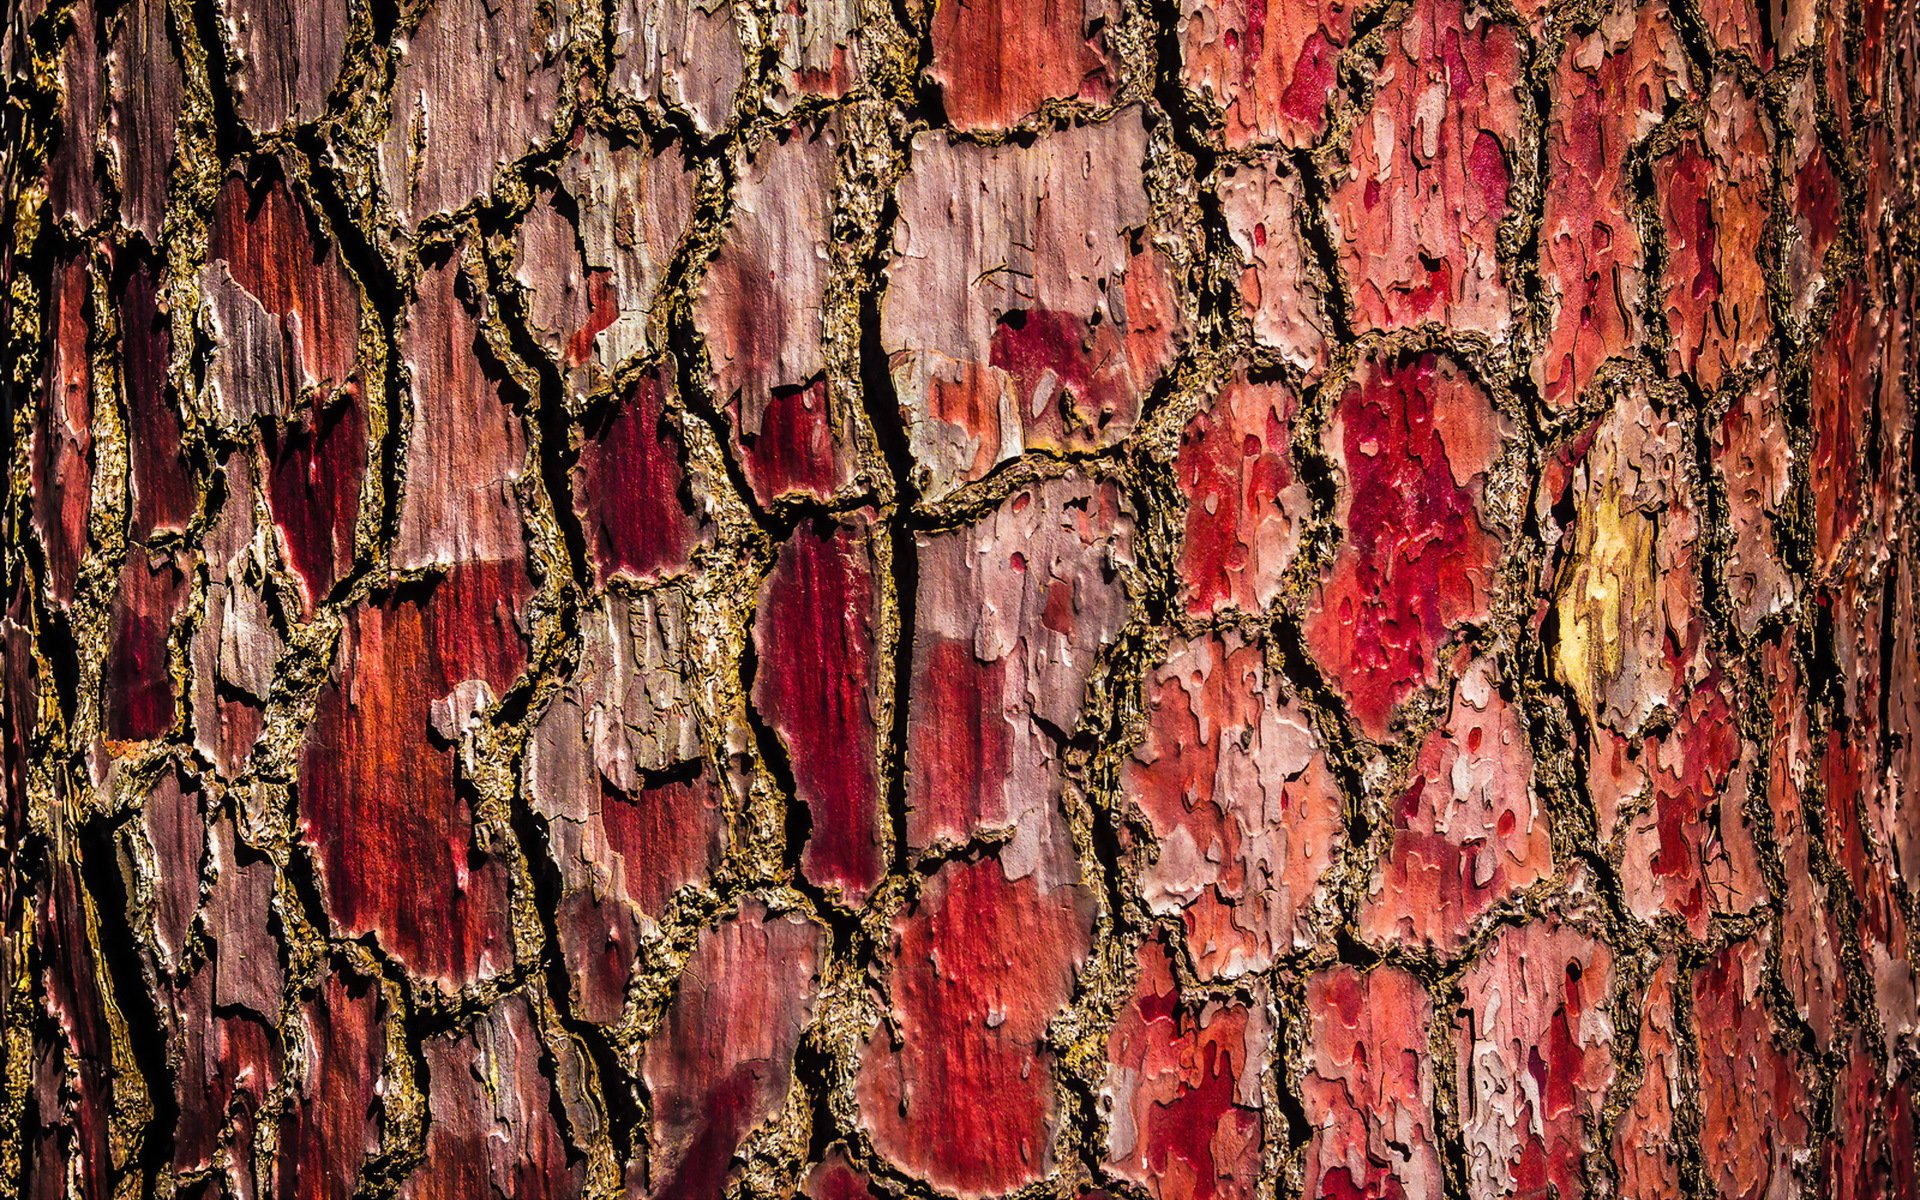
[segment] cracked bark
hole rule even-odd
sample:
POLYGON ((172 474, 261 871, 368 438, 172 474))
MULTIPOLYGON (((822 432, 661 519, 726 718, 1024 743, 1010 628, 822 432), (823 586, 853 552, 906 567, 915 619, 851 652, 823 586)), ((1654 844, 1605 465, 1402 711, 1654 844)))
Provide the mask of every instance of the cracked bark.
POLYGON ((4 23, 0 627, 0 1192, 25 1196, 1246 1198, 1913 1197, 1920 1193, 1920 554, 1912 400, 1920 255, 1920 4, 1731 0, 1080 0, 722 0, 324 0, 20 0, 4 23))

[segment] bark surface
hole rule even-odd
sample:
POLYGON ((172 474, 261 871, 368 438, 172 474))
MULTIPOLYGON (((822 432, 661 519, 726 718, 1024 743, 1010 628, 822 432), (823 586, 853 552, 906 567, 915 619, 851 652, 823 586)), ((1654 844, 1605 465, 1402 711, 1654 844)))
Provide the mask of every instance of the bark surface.
POLYGON ((1920 5, 1904 0, 435 0, 18 0, 4 25, 0 625, 0 1193, 36 1197, 1004 1197, 1123 1200, 1914 1197, 1920 1036, 1920 555, 1913 408, 1920 245, 1920 5))

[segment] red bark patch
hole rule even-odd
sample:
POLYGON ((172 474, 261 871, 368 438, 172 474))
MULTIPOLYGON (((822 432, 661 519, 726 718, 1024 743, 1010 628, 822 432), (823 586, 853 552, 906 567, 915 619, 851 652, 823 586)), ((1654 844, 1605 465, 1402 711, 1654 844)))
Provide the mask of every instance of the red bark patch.
POLYGON ((172 1165, 175 1172, 210 1172, 243 1195, 268 1182, 254 1179, 254 1157, 260 1111, 269 1094, 279 1081, 280 1055, 269 1026, 258 1016, 216 1012, 210 971, 201 970, 184 986, 166 986, 169 1051, 179 1055, 181 1065, 173 1099, 179 1113, 174 1126, 172 1165), (224 1151, 225 1163, 215 1161, 224 1151))
POLYGON ((1773 330, 1757 249, 1764 244, 1771 140, 1757 105, 1739 84, 1724 76, 1717 80, 1707 98, 1702 131, 1656 162, 1653 168, 1668 248, 1665 289, 1666 318, 1674 339, 1670 359, 1674 369, 1690 372, 1704 390, 1711 391, 1762 347, 1773 330))
POLYGON ((1387 61, 1376 75, 1380 85, 1371 112, 1357 123, 1347 170, 1333 178, 1328 223, 1354 298, 1354 321, 1357 328, 1382 329, 1434 321, 1499 337, 1510 325, 1508 286, 1496 257, 1499 227, 1508 210, 1509 165, 1520 135, 1521 117, 1516 88, 1523 80, 1515 29, 1478 14, 1469 16, 1460 0, 1418 0, 1402 25, 1389 32, 1387 61))
POLYGON ((357 366, 360 308, 359 290, 304 203, 276 176, 252 183, 236 175, 223 185, 209 222, 209 269, 223 271, 228 281, 254 302, 278 347, 279 375, 253 370, 233 382, 266 393, 222 397, 228 410, 269 416, 264 440, 272 468, 268 487, 270 506, 310 605, 324 598, 351 564, 360 488, 368 455, 365 401, 357 366))
POLYGON ((303 1070, 295 1074, 292 1103, 281 1123, 276 1195, 285 1200, 298 1196, 327 1200, 347 1200, 354 1193, 365 1157, 377 1147, 388 1016, 386 1001, 375 981, 336 968, 302 1007, 300 1035, 304 1040, 303 1070))
POLYGON ((714 363, 716 397, 732 416, 733 438, 748 482, 763 505, 791 492, 825 499, 850 482, 857 460, 845 398, 827 383, 824 347, 826 300, 834 249, 831 232, 837 171, 838 126, 831 123, 820 129, 797 128, 762 148, 742 171, 728 233, 700 288, 694 314, 714 363))
POLYGON ((880 575, 869 511, 836 524, 817 519, 802 523, 785 544, 762 589, 753 632, 757 665, 753 686, 753 704, 784 744, 798 799, 810 813, 811 829, 800 863, 802 873, 817 886, 838 889, 850 904, 862 903, 885 869, 886 837, 880 825, 880 732, 875 724, 881 674, 888 665, 880 657, 880 575))
POLYGON ((598 583, 603 587, 615 574, 645 580, 686 570, 694 549, 712 537, 710 527, 690 495, 682 440, 666 413, 665 398, 673 383, 665 368, 642 376, 623 401, 588 426, 574 477, 574 509, 584 525, 598 583))
POLYGON ((1262 1164, 1262 1073, 1271 1050, 1271 1031, 1263 1008, 1210 1000, 1198 1005, 1183 1002, 1173 976, 1167 948, 1151 940, 1138 953, 1139 978, 1128 1006, 1122 1011, 1109 1040, 1107 1074, 1100 1101, 1110 1123, 1105 1158, 1117 1174, 1141 1186, 1154 1200, 1251 1200, 1262 1164))
POLYGON ((1071 475, 1025 488, 977 523, 951 532, 917 536, 919 593, 916 602, 908 749, 908 838, 913 847, 966 838, 981 827, 1012 827, 1013 839, 1002 858, 1013 877, 1041 869, 1050 885, 1067 877, 1071 856, 1057 804, 1063 741, 1076 728, 1097 654, 1115 637, 1125 616, 1126 597, 1115 568, 1131 554, 1132 522, 1121 513, 1118 490, 1071 475))
POLYGON ((133 0, 123 11, 108 53, 107 152, 120 188, 121 218, 126 225, 143 233, 150 245, 160 241, 173 171, 177 124, 185 107, 183 71, 169 34, 170 7, 166 0, 133 0))
POLYGON ((332 681, 322 690, 300 767, 302 832, 319 860, 328 909, 339 932, 348 937, 372 932, 395 957, 438 985, 458 987, 505 969, 512 962, 507 926, 507 875, 504 865, 477 848, 469 804, 455 791, 455 755, 449 744, 479 707, 506 691, 523 664, 527 648, 517 614, 529 594, 528 581, 512 563, 456 567, 443 581, 376 594, 347 614, 332 681))
POLYGON ((543 1047, 527 1000, 512 994, 476 1019, 467 1029, 426 1039, 423 1052, 428 1084, 425 1160, 399 1191, 404 1200, 515 1200, 535 1197, 556 1200, 580 1194, 583 1172, 569 1161, 568 1149, 552 1113, 553 1093, 542 1065, 543 1047))
POLYGON ((1482 518, 1482 499, 1487 475, 1499 453, 1506 422, 1481 388, 1453 361, 1428 353, 1408 360, 1370 358, 1341 394, 1325 437, 1326 450, 1340 466, 1342 485, 1336 514, 1346 536, 1307 618, 1306 638, 1313 655, 1345 695, 1362 732, 1377 741, 1387 736, 1393 709, 1413 691, 1438 681, 1440 649, 1460 624, 1486 620, 1501 543, 1482 518))
POLYGON ((1764 934, 1723 948, 1694 974, 1692 983, 1698 1041, 1701 1117, 1700 1144, 1708 1181, 1718 1194, 1731 1200, 1759 1200, 1792 1185, 1794 1158, 1810 1137, 1810 1098, 1798 1055, 1780 1049, 1764 995, 1767 949, 1764 934))
POLYGON ((1638 1046, 1642 1066, 1640 1079, 1615 1130, 1613 1154, 1619 1172, 1621 1200, 1665 1200, 1684 1191, 1680 1176, 1682 1153, 1675 1139, 1675 1115, 1686 1077, 1678 1043, 1679 1031, 1674 1009, 1674 991, 1679 973, 1678 962, 1669 956, 1662 963, 1646 987, 1642 1001, 1638 1046))
POLYGON ((1351 35, 1355 6, 1340 0, 1319 0, 1304 4, 1271 5, 1260 0, 1186 0, 1180 19, 1183 82, 1214 102, 1223 111, 1225 143, 1231 148, 1275 142, 1294 148, 1310 147, 1326 132, 1339 57, 1351 35))
POLYGON ((1232 632, 1175 644, 1168 662, 1149 679, 1149 724, 1146 738, 1124 769, 1122 785, 1146 815, 1159 846, 1159 857, 1141 875, 1142 896, 1151 910, 1183 917, 1190 949, 1203 977, 1232 977, 1269 968, 1279 957, 1312 944, 1320 880, 1331 865, 1344 833, 1341 799, 1316 733, 1266 666, 1261 647, 1232 632))
POLYGON ((300 0, 237 0, 223 30, 232 38, 229 63, 235 77, 231 92, 238 116, 257 131, 269 131, 291 122, 312 120, 325 114, 326 102, 342 66, 352 8, 340 3, 305 3, 300 0))
POLYGON ((1343 966, 1314 975, 1307 983, 1305 1001, 1310 1023, 1307 1066, 1300 1084, 1301 1104, 1312 1133, 1304 1161, 1306 1196, 1343 1200, 1436 1200, 1442 1193, 1443 1178, 1433 1118, 1434 1090, 1428 1038, 1433 1016, 1431 1001, 1418 979, 1403 971, 1385 966, 1366 972, 1343 966))
POLYGON ((1775 522, 1788 505, 1792 488, 1790 443, 1777 376, 1772 371, 1734 400, 1714 431, 1714 464, 1723 484, 1734 540, 1725 557, 1724 578, 1729 603, 1743 635, 1752 636, 1766 618, 1789 607, 1795 596, 1794 580, 1783 557, 1781 537, 1775 522))
POLYGON ((934 1187, 972 1197, 1001 1194, 1044 1177, 1052 1163, 1051 1143, 1058 1118, 1051 1053, 1042 1043, 1048 1023, 1072 994, 1075 975, 1090 949, 1093 898, 1076 884, 1047 889, 1032 875, 1012 880, 995 858, 949 863, 927 881, 915 904, 893 920, 889 1013, 862 1053, 857 1089, 862 1119, 881 1155, 934 1187), (956 1103, 958 1097, 980 1098, 982 1102, 956 1103))
POLYGON ((836 1148, 814 1166, 802 1183, 799 1194, 809 1200, 882 1200, 882 1196, 874 1191, 870 1179, 850 1163, 843 1150, 836 1148))
POLYGON ((644 1074, 654 1106, 648 1195, 655 1200, 696 1200, 724 1193, 735 1152, 754 1129, 785 1104, 801 1034, 812 1016, 827 939, 823 928, 798 914, 773 915, 759 901, 750 901, 733 917, 704 935, 683 971, 664 1026, 645 1052, 644 1074))
POLYGON ((1863 307, 1861 284, 1853 282, 1842 289, 1826 335, 1816 344, 1811 387, 1814 436, 1810 470, 1817 558, 1823 567, 1833 564, 1859 524, 1866 507, 1865 461, 1875 395, 1880 385, 1874 327, 1863 307))
POLYGON ((1890 1080, 1884 1067, 1858 1043, 1851 1050, 1834 1084, 1833 1132, 1824 1152, 1823 1168, 1834 1200, 1883 1200, 1920 1195, 1920 1168, 1916 1168, 1915 1089, 1911 1070, 1904 1070, 1890 1080))
POLYGON ((1686 694, 1669 733, 1650 736, 1645 742, 1645 762, 1651 778, 1652 804, 1640 814, 1625 817, 1627 849, 1622 871, 1629 907, 1645 920, 1669 915, 1681 919, 1696 938, 1704 937, 1712 914, 1746 912, 1765 899, 1766 890, 1743 809, 1747 798, 1753 749, 1740 735, 1733 706, 1736 701, 1730 682, 1716 675, 1708 677, 1686 694))
POLYGON ((222 262, 234 282, 253 296, 267 312, 276 316, 300 372, 301 386, 327 390, 345 386, 356 373, 360 311, 359 288, 339 260, 335 246, 303 200, 276 173, 251 181, 237 175, 228 178, 218 194, 208 224, 208 260, 222 262))
POLYGON ((290 564, 303 583, 303 596, 309 608, 321 602, 350 568, 354 553, 354 528, 360 506, 359 483, 366 467, 369 446, 364 401, 356 385, 338 403, 306 409, 290 424, 269 429, 264 439, 270 464, 266 493, 290 564))
POLYGON ((86 550, 92 476, 92 371, 88 342, 91 281, 85 256, 74 256, 52 268, 46 322, 49 333, 43 393, 35 409, 31 500, 35 530, 41 547, 47 592, 61 605, 72 603, 80 562, 86 550))
POLYGON ((120 337, 119 351, 120 379, 128 411, 128 448, 131 487, 134 499, 130 538, 142 542, 157 531, 182 532, 194 511, 193 483, 182 451, 182 425, 166 376, 171 347, 171 322, 159 303, 155 267, 145 253, 133 254, 113 290, 120 337))
POLYGON ((1553 315, 1546 343, 1534 362, 1534 380, 1549 404, 1561 408, 1576 403, 1603 362, 1630 353, 1643 337, 1644 249, 1635 219, 1626 161, 1631 148, 1653 131, 1686 86, 1688 64, 1664 2, 1641 5, 1626 22, 1622 5, 1596 30, 1571 36, 1556 69, 1553 107, 1546 134, 1549 172, 1541 237, 1541 269, 1553 315))
POLYGON ((490 563, 523 558, 525 529, 516 485, 526 470, 527 433, 515 406, 483 352, 484 340, 473 310, 481 302, 474 283, 463 274, 458 253, 422 272, 402 342, 410 373, 411 425, 407 432, 404 488, 400 501, 395 563, 403 569, 467 562, 490 563))
POLYGON ((35 1007, 41 1016, 33 1053, 33 1092, 39 1127, 27 1177, 55 1184, 44 1194, 58 1196, 62 1182, 82 1197, 106 1197, 120 1157, 110 1148, 110 1122, 116 1098, 116 1066, 104 973, 97 958, 94 909, 82 879, 75 836, 65 822, 70 820, 63 808, 54 811, 55 830, 48 866, 37 891, 37 911, 44 924, 45 952, 38 956, 35 1007))
POLYGON ((1208 407, 1195 415, 1183 432, 1175 468, 1187 504, 1186 533, 1179 564, 1187 610, 1201 616, 1229 606, 1263 612, 1279 595, 1281 582, 1298 549, 1301 524, 1310 510, 1307 489, 1294 473, 1290 443, 1298 402, 1292 390, 1280 383, 1260 384, 1237 373, 1208 407))
POLYGON ((169 649, 172 623, 185 598, 186 579, 170 556, 151 557, 136 547, 122 567, 113 606, 109 649, 104 675, 107 737, 118 740, 144 740, 163 736, 174 724, 175 704, 169 649))
POLYGON ((985 0, 975 3, 941 0, 934 5, 931 33, 932 57, 928 73, 941 87, 946 117, 956 128, 972 130, 1006 129, 1049 101, 1076 99, 1103 104, 1113 92, 1116 70, 1106 48, 1105 31, 1120 15, 1107 0, 1070 0, 1057 6, 1047 0, 985 0))
POLYGON ((199 906, 202 859, 206 846, 206 825, 201 813, 199 791, 186 783, 178 770, 167 770, 160 778, 142 804, 142 827, 154 855, 154 937, 170 967, 183 963, 189 928, 199 906))
POLYGON ((1772 641, 1761 649, 1761 686, 1768 697, 1772 732, 1767 800, 1772 817, 1772 839, 1782 867, 1786 889, 1780 927, 1780 973, 1799 1015, 1812 1029, 1820 1046, 1829 1048, 1834 1040, 1842 980, 1839 952, 1841 938, 1823 879, 1814 871, 1804 795, 1811 782, 1812 756, 1804 682, 1790 643, 1772 641))
POLYGON ((606 385, 612 373, 652 345, 657 292, 686 229, 692 211, 694 178, 677 146, 627 142, 596 130, 575 133, 571 151, 556 169, 560 186, 537 199, 516 230, 514 275, 527 292, 526 322, 532 335, 564 369, 571 389, 581 395, 606 385))

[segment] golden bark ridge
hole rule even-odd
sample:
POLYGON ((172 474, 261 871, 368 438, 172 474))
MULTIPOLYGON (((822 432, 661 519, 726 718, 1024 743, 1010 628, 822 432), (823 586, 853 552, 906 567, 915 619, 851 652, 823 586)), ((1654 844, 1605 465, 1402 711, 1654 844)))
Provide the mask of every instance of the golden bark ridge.
POLYGON ((720 0, 21 0, 0 36, 7 74, 0 850, 0 1191, 28 1196, 1057 1198, 1122 1200, 1915 1197, 1920 1038, 1920 642, 1912 396, 1920 249, 1920 7, 1911 0, 720 0))

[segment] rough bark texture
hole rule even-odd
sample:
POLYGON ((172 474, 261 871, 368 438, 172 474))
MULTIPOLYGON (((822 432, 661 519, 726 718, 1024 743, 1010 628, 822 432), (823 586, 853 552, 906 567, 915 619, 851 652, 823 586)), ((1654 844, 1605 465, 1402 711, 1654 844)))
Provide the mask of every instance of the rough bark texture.
POLYGON ((1920 4, 1893 0, 16 0, 4 26, 0 622, 0 1193, 33 1197, 990 1197, 1139 1200, 1915 1197, 1920 1010, 1920 539, 1912 394, 1920 368, 1920 4))

